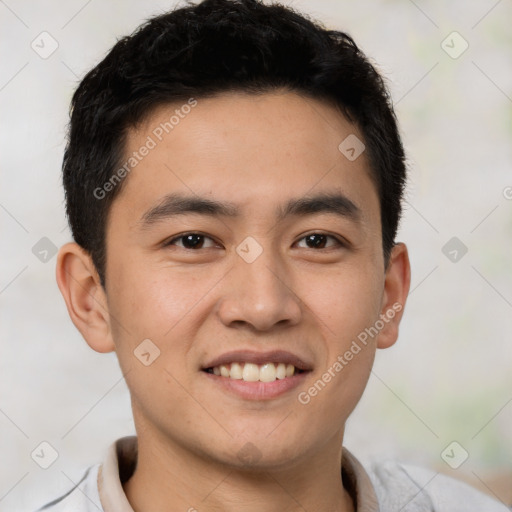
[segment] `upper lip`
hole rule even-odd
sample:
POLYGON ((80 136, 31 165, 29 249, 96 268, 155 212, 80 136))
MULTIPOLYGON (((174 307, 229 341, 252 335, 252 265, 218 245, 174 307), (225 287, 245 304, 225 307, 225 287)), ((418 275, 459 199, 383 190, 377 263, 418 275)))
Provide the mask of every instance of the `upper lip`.
POLYGON ((257 352, 253 350, 238 350, 225 353, 209 361, 202 369, 206 369, 216 367, 221 365, 235 362, 242 363, 251 363, 261 365, 268 363, 280 363, 291 364, 301 370, 307 371, 312 369, 312 365, 296 355, 286 351, 281 350, 277 350, 262 352, 257 352))

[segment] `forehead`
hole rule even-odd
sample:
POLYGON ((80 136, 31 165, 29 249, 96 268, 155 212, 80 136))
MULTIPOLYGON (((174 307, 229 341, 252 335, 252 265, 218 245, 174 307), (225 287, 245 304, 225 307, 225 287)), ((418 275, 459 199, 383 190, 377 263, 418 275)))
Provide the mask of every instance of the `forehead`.
POLYGON ((370 170, 365 151, 357 159, 347 158, 344 141, 363 141, 362 134, 336 108, 324 102, 283 91, 258 95, 242 93, 227 93, 214 97, 161 106, 153 112, 137 127, 128 132, 125 148, 125 163, 134 164, 126 174, 127 180, 112 209, 126 208, 128 215, 141 214, 170 193, 177 192, 204 197, 213 196, 217 199, 239 204, 241 214, 268 213, 276 211, 275 205, 289 198, 328 192, 341 192, 355 203, 362 205, 363 216, 378 216, 378 197, 370 175, 370 170))

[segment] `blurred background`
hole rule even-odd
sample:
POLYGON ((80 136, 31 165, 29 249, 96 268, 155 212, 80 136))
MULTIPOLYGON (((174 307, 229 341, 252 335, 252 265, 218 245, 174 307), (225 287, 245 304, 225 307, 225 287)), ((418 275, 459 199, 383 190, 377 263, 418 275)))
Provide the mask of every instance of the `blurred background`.
MULTIPOLYGON (((347 426, 344 444, 364 462, 390 457, 429 467, 465 480, 507 503, 512 503, 512 61, 511 0, 442 1, 372 0, 283 0, 334 29, 346 30, 375 62, 389 83, 409 159, 410 178, 399 240, 408 243, 412 265, 412 284, 398 344, 379 353, 366 392, 347 426)), ((0 261, 0 511, 31 511, 70 489, 88 466, 102 461, 108 444, 119 437, 134 434, 129 395, 114 354, 92 352, 71 322, 54 279, 57 248, 71 239, 65 218, 60 173, 70 98, 80 78, 105 55, 118 38, 133 31, 144 19, 178 5, 173 1, 97 0, 44 1, 0 0, 0 106, 1 110, 0 261), (46 448, 48 442, 59 456, 46 470, 36 463, 34 453, 46 448)))

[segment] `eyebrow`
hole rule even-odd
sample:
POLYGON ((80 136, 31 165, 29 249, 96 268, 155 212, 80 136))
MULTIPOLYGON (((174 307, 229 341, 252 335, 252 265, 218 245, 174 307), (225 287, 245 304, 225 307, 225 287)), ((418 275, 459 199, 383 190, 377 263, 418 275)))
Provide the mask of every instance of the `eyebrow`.
MULTIPOLYGON (((229 202, 221 202, 203 197, 182 195, 178 193, 173 193, 166 196, 155 206, 146 211, 139 220, 139 224, 142 230, 147 229, 155 224, 177 216, 193 214, 215 217, 221 217, 236 218, 240 216, 240 210, 236 204, 229 202)), ((332 214, 345 218, 357 223, 361 220, 361 210, 354 202, 341 193, 323 193, 312 196, 307 196, 291 199, 283 205, 278 206, 276 213, 277 220, 281 221, 290 216, 305 216, 323 213, 332 214)))

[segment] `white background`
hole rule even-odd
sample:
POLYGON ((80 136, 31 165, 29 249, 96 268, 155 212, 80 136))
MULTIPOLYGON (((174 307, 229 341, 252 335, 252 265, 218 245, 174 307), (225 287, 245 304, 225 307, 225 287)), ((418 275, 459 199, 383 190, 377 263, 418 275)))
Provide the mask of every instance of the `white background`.
MULTIPOLYGON (((347 31, 367 54, 375 60, 390 84, 410 164, 410 181, 399 239, 408 243, 412 264, 412 285, 399 341, 393 348, 379 353, 369 385, 347 428, 345 445, 363 460, 391 456, 451 473, 498 493, 493 483, 494 471, 510 471, 512 456, 512 199, 511 149, 512 103, 511 33, 512 5, 511 1, 396 1, 302 0, 288 3, 322 21, 329 27, 347 31), (459 470, 451 470, 441 459, 442 450, 455 440, 470 454, 459 470), (470 47, 455 60, 440 45, 451 32, 458 31, 470 47), (442 248, 455 235, 469 248, 456 264, 443 255, 442 248)), ((0 511, 29 511, 67 491, 89 465, 102 461, 106 447, 116 438, 134 433, 128 394, 114 354, 93 353, 71 323, 54 279, 56 257, 43 264, 31 251, 43 236, 58 247, 71 239, 65 220, 60 174, 69 103, 78 79, 102 58, 119 37, 129 33, 150 16, 173 6, 175 2, 102 0, 40 1, 7 0, 0 2, 1 71, 0 86, 2 168, 0 200, 1 251, 0 309, 0 511), (48 470, 41 469, 29 455, 44 440, 55 448, 60 456, 48 470), (58 43, 57 51, 44 60, 30 46, 46 30, 58 43)), ((457 50, 463 42, 450 37, 447 42, 457 50)))

